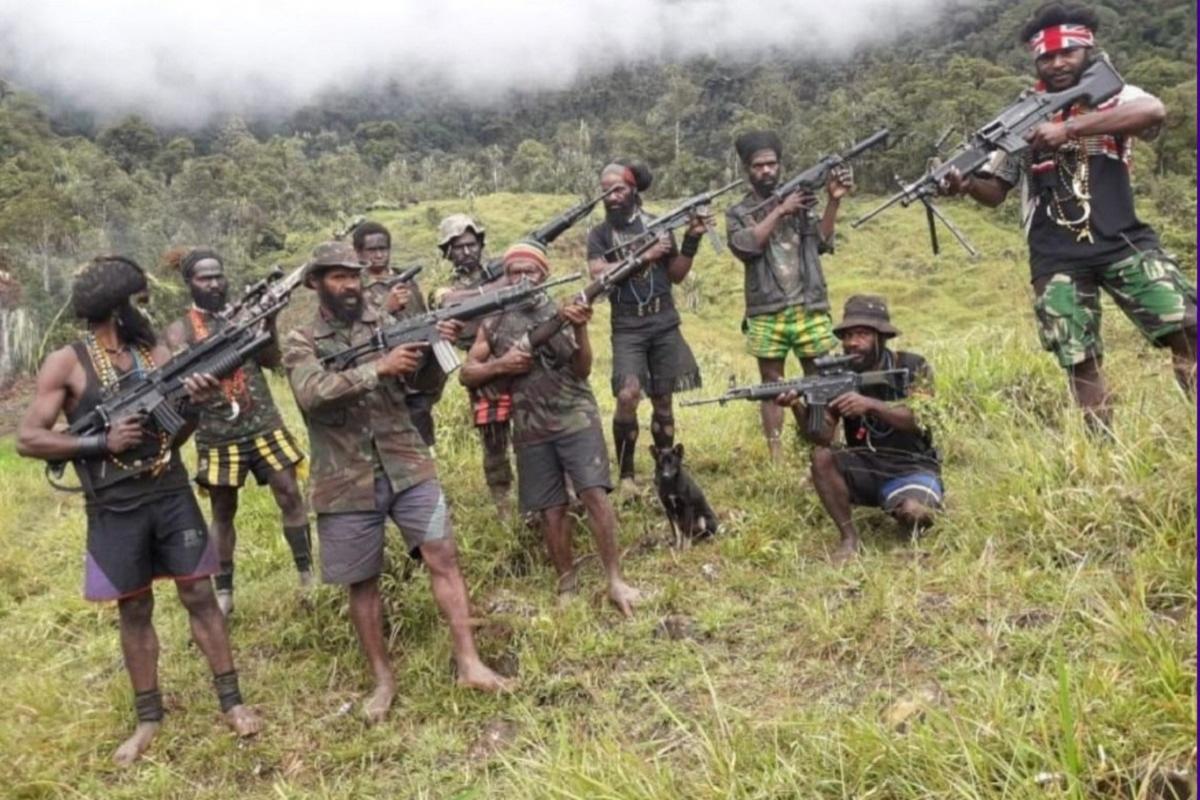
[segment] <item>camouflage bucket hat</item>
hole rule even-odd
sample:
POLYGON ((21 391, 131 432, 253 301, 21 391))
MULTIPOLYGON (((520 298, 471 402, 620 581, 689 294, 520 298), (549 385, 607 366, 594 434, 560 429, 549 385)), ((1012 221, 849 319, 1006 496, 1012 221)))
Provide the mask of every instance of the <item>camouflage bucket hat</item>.
POLYGON ((833 332, 838 335, 851 328, 860 327, 871 328, 886 337, 898 336, 900 331, 891 324, 889 311, 885 299, 878 295, 852 295, 845 303, 842 320, 833 328, 833 332))
POLYGON ((482 241, 486 231, 485 227, 480 224, 467 214, 458 213, 447 216, 438 225, 438 247, 445 253, 453 239, 470 230, 482 241))
POLYGON ((305 284, 311 286, 311 279, 319 275, 328 269, 338 267, 356 270, 361 270, 366 267, 359 259, 353 247, 349 243, 338 241, 328 241, 317 246, 313 251, 304 274, 305 284))

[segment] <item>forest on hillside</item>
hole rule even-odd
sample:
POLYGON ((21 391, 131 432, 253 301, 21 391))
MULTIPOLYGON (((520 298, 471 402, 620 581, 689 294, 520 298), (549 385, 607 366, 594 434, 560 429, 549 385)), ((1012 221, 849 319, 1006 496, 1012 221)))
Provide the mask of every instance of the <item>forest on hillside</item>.
MULTIPOLYGON (((1030 62, 1015 33, 1039 0, 991 0, 951 6, 937 25, 885 46, 862 50, 838 62, 814 62, 797 53, 766 52, 737 62, 630 63, 561 91, 517 92, 484 107, 452 99, 431 86, 417 96, 387 85, 372 94, 331 95, 282 119, 215 118, 201 130, 159 130, 138 115, 109 120, 89 116, 0 81, 0 377, 29 368, 46 345, 65 335, 70 321, 62 313, 71 274, 80 262, 99 252, 123 251, 152 266, 171 245, 207 243, 218 248, 235 264, 255 267, 295 256, 295 232, 335 229, 353 215, 438 198, 472 198, 497 191, 583 193, 593 186, 599 167, 615 156, 642 159, 657 173, 653 195, 679 197, 730 179, 739 170, 730 144, 740 130, 775 127, 785 136, 785 162, 794 169, 887 125, 896 133, 891 148, 864 161, 857 174, 863 192, 888 192, 894 174, 918 175, 941 133, 953 128, 959 137, 981 124, 1032 82, 1030 62)), ((1175 0, 1123 3, 1097 3, 1102 22, 1099 39, 1127 80, 1161 96, 1171 115, 1163 134, 1137 150, 1137 189, 1159 213, 1182 224, 1195 216, 1196 69, 1194 4, 1175 0)), ((1168 242, 1194 262, 1195 241, 1168 242)))

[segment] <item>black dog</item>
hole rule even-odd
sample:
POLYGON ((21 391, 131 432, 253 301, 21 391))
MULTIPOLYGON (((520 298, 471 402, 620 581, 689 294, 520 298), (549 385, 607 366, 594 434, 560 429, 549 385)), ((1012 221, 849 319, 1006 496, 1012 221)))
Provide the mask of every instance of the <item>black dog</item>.
POLYGON ((654 481, 659 498, 673 530, 676 547, 682 547, 686 541, 712 536, 717 530, 718 522, 715 514, 698 485, 682 465, 684 450, 682 443, 670 448, 649 447, 656 463, 654 481))

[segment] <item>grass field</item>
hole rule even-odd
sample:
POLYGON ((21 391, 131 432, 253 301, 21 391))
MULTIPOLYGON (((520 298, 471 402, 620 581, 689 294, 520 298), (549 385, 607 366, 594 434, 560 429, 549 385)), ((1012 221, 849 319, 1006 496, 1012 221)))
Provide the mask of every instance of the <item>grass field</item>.
MULTIPOLYGON (((942 256, 930 257, 922 214, 899 210, 856 232, 844 224, 837 253, 824 261, 836 308, 855 290, 887 294, 905 347, 927 355, 937 371, 938 396, 929 411, 944 458, 949 508, 929 538, 910 543, 876 512, 859 511, 867 548, 858 562, 835 570, 826 555, 837 537, 807 481, 806 451, 796 444, 782 468, 769 468, 754 406, 679 410, 676 425, 693 470, 726 524, 711 544, 674 552, 656 502, 634 502, 619 508, 628 575, 655 596, 626 622, 600 601, 600 574, 592 567, 578 602, 556 609, 551 570, 529 536, 497 521, 483 482, 463 391, 452 384, 438 409, 440 470, 453 508, 465 572, 483 625, 477 635, 486 658, 519 665, 520 689, 508 697, 479 696, 451 686, 448 638, 420 573, 405 569, 398 550, 385 580, 391 648, 402 691, 388 723, 369 729, 344 708, 368 687, 341 591, 322 587, 311 608, 299 607, 276 510, 265 490, 246 491, 239 520, 238 605, 231 633, 246 695, 268 720, 265 734, 240 744, 221 725, 205 668, 169 585, 159 586, 160 673, 169 715, 146 760, 127 772, 110 766, 110 754, 132 725, 131 694, 120 660, 114 609, 80 599, 83 517, 79 499, 51 491, 36 463, 17 458, 10 438, 0 442, 0 708, 0 793, 6 797, 185 798, 948 798, 1161 797, 1167 776, 1194 763, 1196 720, 1196 412, 1172 383, 1165 354, 1145 346, 1129 323, 1107 304, 1108 372, 1118 398, 1115 442, 1095 442, 1069 406, 1061 372, 1038 347, 1032 323, 1024 246, 1010 218, 956 204, 947 208, 986 256, 971 262, 944 237, 942 256)), ((705 245, 691 281, 675 290, 710 393, 755 374, 740 338, 741 272, 728 254, 717 256, 705 245)), ((494 250, 572 201, 565 197, 499 195, 476 200, 494 250)), ((425 286, 445 271, 430 260, 436 219, 459 206, 448 201, 378 215, 395 232, 397 263, 426 258, 425 286)), ((608 416, 608 311, 596 314, 593 386, 608 416)), ((560 269, 582 259, 582 231, 573 231, 551 251, 560 269)), ((282 380, 275 393, 294 431, 304 431, 282 380)), ((641 476, 649 476, 647 408, 642 408, 641 476)))

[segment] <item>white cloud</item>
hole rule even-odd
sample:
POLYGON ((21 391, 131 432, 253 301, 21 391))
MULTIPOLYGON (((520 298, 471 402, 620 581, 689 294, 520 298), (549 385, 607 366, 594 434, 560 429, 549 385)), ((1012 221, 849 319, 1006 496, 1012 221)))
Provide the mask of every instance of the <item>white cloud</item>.
POLYGON ((327 90, 353 91, 392 81, 416 90, 432 80, 465 100, 484 101, 511 89, 560 89, 579 77, 639 59, 683 59, 701 54, 732 59, 775 47, 803 56, 836 57, 857 46, 877 42, 930 20, 944 0, 539 0, 495 2, 480 0, 356 0, 340 3, 323 0, 212 0, 188 3, 138 0, 0 0, 0 74, 21 85, 106 117, 135 110, 159 122, 198 125, 214 114, 270 115, 293 110, 327 90))

